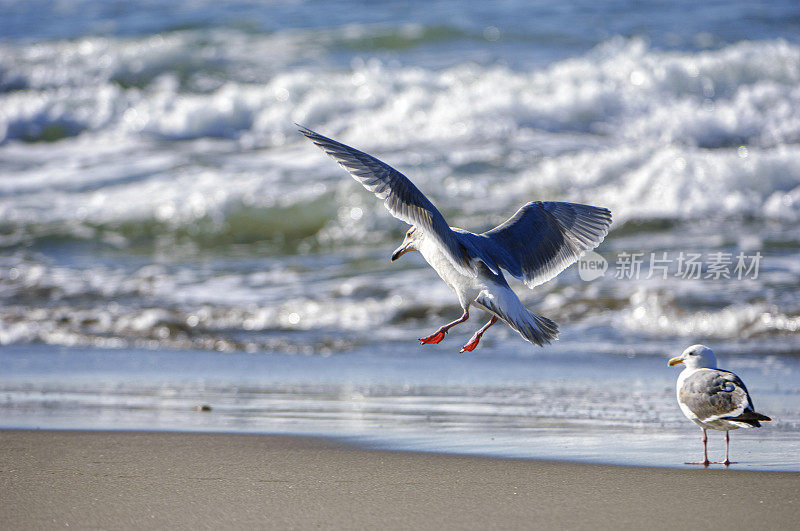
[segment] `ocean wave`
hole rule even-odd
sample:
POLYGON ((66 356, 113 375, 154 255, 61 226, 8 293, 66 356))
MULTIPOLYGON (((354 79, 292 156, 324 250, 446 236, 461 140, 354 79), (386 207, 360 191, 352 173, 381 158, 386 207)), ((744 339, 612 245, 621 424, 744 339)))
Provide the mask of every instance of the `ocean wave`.
POLYGON ((741 146, 734 149, 710 150, 655 142, 635 144, 565 155, 547 160, 525 174, 516 185, 520 191, 548 188, 582 201, 603 204, 613 211, 618 229, 625 221, 640 221, 655 218, 683 221, 699 219, 714 220, 751 218, 773 220, 797 220, 800 205, 795 199, 800 181, 800 145, 781 146, 775 149, 762 150, 741 146))
MULTIPOLYGON (((800 119, 794 111, 800 103, 800 47, 784 41, 741 42, 715 51, 683 52, 655 50, 638 39, 612 39, 587 54, 529 71, 470 63, 437 70, 356 60, 349 69, 294 69, 266 62, 263 83, 234 77, 203 90, 185 80, 236 64, 263 61, 246 47, 287 49, 289 64, 309 51, 292 35, 234 34, 232 58, 211 54, 225 39, 218 36, 200 52, 197 33, 179 32, 133 40, 91 38, 26 46, 3 44, 0 107, 0 146, 13 173, 0 176, 0 222, 16 227, 50 222, 83 227, 94 224, 168 221, 167 226, 207 226, 224 238, 234 234, 221 225, 202 221, 252 213, 255 227, 279 189, 285 209, 294 197, 300 205, 308 202, 307 182, 325 183, 315 194, 336 192, 336 210, 357 208, 383 230, 376 208, 353 198, 355 188, 341 188, 333 181, 345 178, 294 135, 296 121, 383 156, 410 173, 416 182, 458 220, 468 208, 474 225, 499 221, 494 211, 516 209, 520 197, 582 200, 610 206, 619 222, 657 217, 679 219, 713 216, 798 220, 800 119), (19 142, 52 141, 44 149, 19 142), (119 82, 134 71, 140 81, 119 82)), ((319 227, 321 238, 337 238, 336 226, 319 227)))
POLYGON ((776 335, 793 336, 800 328, 800 315, 787 314, 784 308, 763 302, 751 302, 727 305, 721 308, 697 310, 676 304, 672 298, 661 293, 641 289, 632 294, 630 307, 619 316, 626 329, 657 336, 665 334, 687 337, 699 337, 721 339, 734 337, 743 339, 756 338, 763 338, 776 335))
MULTIPOLYGON (((320 253, 292 263, 274 256, 242 261, 222 259, 210 262, 174 261, 174 254, 160 263, 136 266, 136 260, 87 266, 51 263, 36 256, 14 256, 3 259, 0 271, 0 344, 35 343, 124 348, 129 347, 315 353, 346 351, 370 342, 407 344, 460 314, 454 294, 417 258, 389 267, 389 247, 383 252, 360 255, 320 253)), ((619 353, 656 340, 667 347, 704 338, 720 342, 757 340, 761 348, 796 356, 798 351, 792 339, 800 327, 800 308, 792 295, 793 275, 773 263, 755 280, 693 281, 670 278, 667 285, 654 281, 607 278, 584 284, 570 271, 533 291, 518 290, 523 302, 534 311, 557 321, 562 327, 561 345, 582 345, 596 337, 595 348, 619 353)), ((531 349, 510 328, 499 326, 485 339, 489 346, 500 340, 525 350, 531 349)), ((475 312, 472 321, 453 331, 454 343, 464 340, 484 321, 481 312, 475 312)))
POLYGON ((533 71, 518 71, 502 66, 464 64, 441 70, 386 65, 377 61, 355 61, 350 70, 299 71, 259 58, 266 73, 253 81, 226 71, 234 65, 252 64, 253 48, 269 45, 281 50, 287 64, 304 55, 291 50, 302 47, 292 35, 258 36, 223 33, 204 42, 198 34, 180 32, 133 41, 89 38, 74 42, 55 42, 22 47, 3 44, 0 85, 9 100, 2 105, 2 140, 25 138, 20 131, 41 122, 56 125, 69 121, 89 129, 120 127, 130 133, 149 132, 171 138, 228 137, 251 133, 263 142, 265 133, 292 131, 292 119, 311 125, 328 124, 338 129, 346 127, 352 139, 382 143, 390 138, 396 143, 465 138, 530 129, 559 133, 583 133, 613 136, 620 141, 643 138, 715 148, 747 144, 768 147, 800 140, 800 120, 793 111, 800 97, 800 47, 781 40, 738 43, 719 50, 696 52, 668 52, 651 49, 640 39, 612 39, 582 57, 567 59, 533 71), (203 89, 185 81, 196 74, 220 78, 203 89), (223 42, 236 52, 218 55, 223 42), (211 49, 199 53, 194 45, 211 49))

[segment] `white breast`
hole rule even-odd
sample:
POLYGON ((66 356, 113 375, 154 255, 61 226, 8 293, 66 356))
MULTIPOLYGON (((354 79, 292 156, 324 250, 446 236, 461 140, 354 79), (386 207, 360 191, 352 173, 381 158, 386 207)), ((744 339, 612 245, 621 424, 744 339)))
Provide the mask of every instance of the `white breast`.
POLYGON ((423 237, 419 244, 419 250, 423 257, 442 279, 458 296, 462 307, 472 302, 478 295, 481 290, 485 287, 483 282, 478 278, 470 277, 463 274, 458 271, 447 257, 439 245, 431 239, 423 237))

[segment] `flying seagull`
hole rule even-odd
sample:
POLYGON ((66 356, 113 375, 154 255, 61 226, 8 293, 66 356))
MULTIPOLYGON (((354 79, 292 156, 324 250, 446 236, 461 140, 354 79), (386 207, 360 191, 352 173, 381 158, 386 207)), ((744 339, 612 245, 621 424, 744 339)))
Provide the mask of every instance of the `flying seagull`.
POLYGON ((531 313, 521 302, 504 277, 503 270, 532 288, 553 278, 579 258, 584 251, 593 249, 603 241, 611 223, 611 212, 605 208, 562 202, 538 201, 525 204, 508 220, 492 230, 479 234, 448 226, 443 216, 418 188, 401 173, 376 158, 299 125, 300 132, 328 154, 368 190, 380 198, 393 216, 411 225, 401 245, 392 253, 392 262, 411 250, 417 250, 457 295, 463 312, 459 318, 443 326, 431 335, 418 339, 423 344, 436 344, 442 341, 450 328, 469 319, 469 306, 475 306, 492 314, 491 320, 478 330, 460 352, 473 351, 487 329, 501 319, 530 343, 543 346, 558 338, 558 327, 551 319, 531 313))
POLYGON ((707 428, 725 431, 726 449, 725 461, 720 462, 727 466, 731 464, 729 457, 729 431, 740 428, 756 428, 761 427, 760 421, 770 421, 771 418, 756 412, 747 390, 742 380, 734 373, 717 368, 717 361, 712 349, 700 344, 688 347, 680 356, 669 359, 668 366, 683 364, 686 366, 677 379, 677 398, 680 408, 686 417, 701 427, 703 433, 702 438, 704 448, 703 461, 691 464, 709 465, 707 450, 707 428))

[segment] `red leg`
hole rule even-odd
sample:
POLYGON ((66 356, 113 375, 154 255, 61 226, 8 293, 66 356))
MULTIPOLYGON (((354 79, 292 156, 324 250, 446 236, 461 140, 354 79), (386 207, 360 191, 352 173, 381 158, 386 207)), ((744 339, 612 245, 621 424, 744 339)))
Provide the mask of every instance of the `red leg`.
POLYGON ((486 330, 498 321, 497 316, 493 316, 489 322, 487 323, 473 335, 469 342, 461 349, 460 354, 466 351, 470 351, 470 352, 476 348, 482 336, 486 330))
POLYGON ((729 431, 726 431, 726 454, 725 461, 722 463, 726 466, 730 465, 731 463, 729 459, 729 431))
POLYGON ((445 325, 440 328, 432 335, 419 339, 421 344, 437 344, 443 340, 450 328, 469 319, 469 312, 467 307, 461 317, 452 322, 445 325))
POLYGON ((691 462, 685 464, 695 464, 702 465, 706 467, 710 464, 707 453, 707 443, 708 439, 706 429, 702 428, 703 435, 702 438, 704 449, 704 458, 702 462, 691 462))

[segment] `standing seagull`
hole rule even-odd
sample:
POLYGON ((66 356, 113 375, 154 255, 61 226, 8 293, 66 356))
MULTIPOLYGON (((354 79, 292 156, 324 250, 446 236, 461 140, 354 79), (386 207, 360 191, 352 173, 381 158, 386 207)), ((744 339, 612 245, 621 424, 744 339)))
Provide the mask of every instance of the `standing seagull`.
POLYGON ((731 463, 729 459, 729 431, 740 428, 757 428, 761 426, 760 421, 770 421, 771 418, 756 412, 747 390, 741 379, 734 373, 717 368, 717 361, 712 349, 700 344, 688 347, 680 356, 669 359, 668 366, 684 364, 685 368, 680 374, 677 381, 677 398, 680 408, 686 417, 701 427, 703 434, 704 456, 702 462, 686 464, 696 464, 709 465, 707 450, 707 428, 725 431, 726 449, 725 461, 720 462, 727 466, 731 463))
POLYGON ((300 132, 321 148, 367 189, 380 198, 393 216, 411 225, 402 243, 391 256, 393 262, 408 251, 417 250, 457 295, 463 312, 460 318, 439 328, 436 332, 418 340, 423 344, 436 344, 443 340, 449 329, 469 319, 469 306, 473 305, 491 313, 492 319, 478 330, 460 352, 473 351, 488 328, 501 319, 528 341, 542 347, 558 337, 557 323, 529 311, 520 301, 503 276, 502 269, 532 288, 551 279, 578 259, 584 251, 592 249, 601 243, 608 232, 612 214, 605 208, 562 202, 532 202, 525 205, 503 224, 485 233, 475 234, 459 228, 449 227, 442 215, 408 178, 376 158, 302 127, 300 132))

